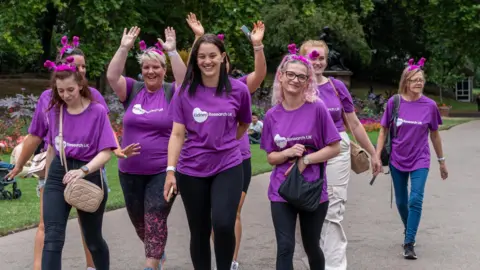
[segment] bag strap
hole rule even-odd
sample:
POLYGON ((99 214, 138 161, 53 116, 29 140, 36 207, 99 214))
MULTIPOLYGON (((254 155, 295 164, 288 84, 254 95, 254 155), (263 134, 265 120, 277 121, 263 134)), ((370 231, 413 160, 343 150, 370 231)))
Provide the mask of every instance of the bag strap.
MULTIPOLYGON (((65 148, 63 136, 63 103, 60 107, 59 133, 60 147, 59 153, 60 151, 60 160, 62 165, 64 166, 66 174, 68 171, 67 160, 65 152, 65 148)), ((101 170, 100 172, 101 182, 101 186, 102 192, 104 189, 103 178, 103 174, 101 170)))
MULTIPOLYGON (((392 138, 395 138, 397 135, 397 129, 396 120, 398 119, 398 115, 400 103, 400 94, 395 94, 394 97, 394 107, 392 111, 391 121, 390 122, 390 126, 392 127, 390 132, 390 154, 392 151, 392 138)), ((391 175, 391 182, 390 203, 390 207, 393 208, 393 175, 391 175)))
POLYGON ((340 98, 339 94, 336 88, 330 78, 328 78, 328 80, 330 84, 334 90, 335 93, 339 101, 342 108, 342 117, 344 124, 345 126, 346 124, 347 131, 348 129, 351 133, 356 144, 357 143, 358 145, 358 142, 355 135, 354 136, 354 132, 352 131, 348 122, 348 120, 346 117, 346 113, 345 113, 342 101, 340 98))
POLYGON ((132 90, 130 94, 124 104, 125 109, 127 109, 132 101, 145 85, 145 83, 141 81, 135 81, 132 87, 132 90))
POLYGON ((173 88, 173 83, 170 83, 164 82, 163 86, 166 99, 168 104, 169 104, 171 100, 174 93, 173 88))

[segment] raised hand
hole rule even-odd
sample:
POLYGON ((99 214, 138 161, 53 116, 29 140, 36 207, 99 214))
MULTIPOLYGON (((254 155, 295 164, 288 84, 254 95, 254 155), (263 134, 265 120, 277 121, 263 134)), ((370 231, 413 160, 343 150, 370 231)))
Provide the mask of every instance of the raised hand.
POLYGON ((262 44, 263 38, 264 38, 265 26, 262 21, 256 21, 258 22, 254 23, 254 27, 251 33, 250 38, 251 36, 251 41, 254 46, 258 46, 262 44))
POLYGON ((187 18, 186 20, 189 26, 197 37, 203 36, 205 32, 203 27, 200 21, 198 21, 195 14, 190 12, 187 16, 187 18))
POLYGON ((121 40, 121 44, 120 46, 129 50, 134 46, 135 41, 138 36, 140 32, 140 28, 136 26, 135 26, 131 28, 130 29, 127 34, 127 28, 124 28, 123 36, 121 40))
POLYGON ((167 53, 169 51, 174 51, 176 48, 176 35, 175 30, 171 27, 167 27, 165 30, 165 42, 160 38, 158 38, 158 40, 167 53))

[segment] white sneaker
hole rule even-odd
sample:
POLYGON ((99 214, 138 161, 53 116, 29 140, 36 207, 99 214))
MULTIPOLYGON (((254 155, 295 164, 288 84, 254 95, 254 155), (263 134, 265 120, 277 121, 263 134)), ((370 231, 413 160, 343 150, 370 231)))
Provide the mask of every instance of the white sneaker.
POLYGON ((231 266, 231 270, 238 270, 239 268, 239 263, 235 261, 233 261, 231 266))

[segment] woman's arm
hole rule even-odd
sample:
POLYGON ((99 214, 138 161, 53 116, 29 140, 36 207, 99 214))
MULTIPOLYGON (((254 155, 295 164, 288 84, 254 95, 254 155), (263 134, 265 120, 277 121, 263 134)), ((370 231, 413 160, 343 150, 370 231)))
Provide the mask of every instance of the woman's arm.
POLYGON ((385 127, 381 127, 378 138, 377 137, 376 150, 376 155, 380 157, 385 143, 386 135, 389 131, 389 128, 385 127))
POLYGON ((313 164, 325 162, 330 159, 336 156, 340 153, 340 142, 338 141, 333 143, 332 143, 321 149, 320 150, 305 156, 309 161, 309 164, 313 164))
MULTIPOLYGON (((179 123, 174 122, 173 125, 172 132, 169 140, 168 149, 168 163, 167 161, 168 166, 171 166, 176 167, 180 154, 180 152, 183 146, 185 139, 185 132, 186 130, 184 125, 179 123)), ((171 174, 174 172, 172 171, 168 171, 167 174, 171 174)))
POLYGON ((49 168, 55 156, 55 152, 52 146, 52 145, 49 144, 47 148, 46 162, 45 167, 45 179, 48 179, 48 176, 49 168))
POLYGON ((237 128, 236 139, 239 140, 241 139, 248 129, 248 128, 250 124, 241 122, 239 122, 237 128))
POLYGON ((111 87, 117 95, 120 102, 124 102, 127 98, 127 92, 126 79, 122 74, 128 55, 129 50, 133 47, 134 43, 140 32, 140 28, 136 27, 132 27, 127 34, 125 27, 124 31, 120 46, 113 57, 108 67, 107 72, 107 79, 111 87))
MULTIPOLYGON (((196 42, 200 37, 204 35, 204 29, 200 21, 198 20, 197 19, 195 14, 191 12, 187 15, 187 19, 186 20, 190 28, 191 28, 195 35, 195 38, 193 43, 192 46, 193 47, 196 42)), ((190 60, 190 53, 188 57, 187 64, 190 60)))
POLYGON ((105 166, 105 165, 111 158, 112 150, 110 149, 105 149, 100 152, 87 164, 85 165, 87 166, 89 170, 89 174, 98 170, 105 166))
POLYGON ((165 43, 160 39, 157 40, 162 44, 163 48, 167 51, 168 56, 169 56, 173 74, 174 75, 176 87, 180 87, 182 84, 185 77, 187 68, 181 57, 176 50, 176 34, 174 29, 170 27, 166 27, 165 32, 166 41, 165 43))
POLYGON ((266 61, 262 43, 264 35, 265 27, 263 22, 259 21, 254 24, 254 28, 251 35, 252 45, 253 45, 255 62, 254 63, 254 71, 248 75, 247 80, 247 85, 251 94, 252 94, 258 89, 265 78, 267 73, 266 61))
POLYGON ((438 159, 441 159, 438 161, 442 162, 444 157, 443 154, 443 149, 440 134, 438 130, 436 130, 430 132, 430 138, 432 143, 438 159))

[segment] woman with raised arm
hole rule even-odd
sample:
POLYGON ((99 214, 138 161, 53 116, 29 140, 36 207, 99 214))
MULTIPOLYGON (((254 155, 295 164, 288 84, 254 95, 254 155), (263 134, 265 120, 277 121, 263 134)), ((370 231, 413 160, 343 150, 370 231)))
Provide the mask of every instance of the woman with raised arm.
POLYGON ((93 212, 87 212, 77 209, 83 234, 88 248, 92 256, 95 266, 99 270, 108 270, 110 266, 109 249, 102 235, 102 228, 103 216, 108 195, 100 169, 110 160, 112 151, 117 148, 114 134, 105 108, 92 100, 92 95, 85 78, 78 70, 74 62, 74 57, 66 57, 66 62, 58 65, 47 61, 46 66, 53 69, 52 80, 52 97, 46 113, 47 121, 39 121, 32 123, 30 134, 40 138, 46 138, 49 145, 50 165, 44 192, 43 210, 45 229, 45 239, 42 256, 42 269, 60 270, 68 216, 72 206, 65 201, 64 192, 66 186, 80 179, 84 179, 103 189, 103 199, 98 208, 93 212))
POLYGON ((140 32, 140 28, 132 27, 129 31, 125 28, 120 46, 112 59, 107 71, 107 78, 111 86, 124 106, 123 131, 124 135, 122 145, 135 144, 140 154, 134 157, 119 160, 119 176, 128 213, 137 234, 144 244, 146 260, 144 269, 161 269, 165 259, 165 248, 168 234, 167 225, 167 219, 174 201, 167 202, 162 196, 165 182, 167 163, 167 148, 173 124, 172 118, 168 113, 171 98, 177 87, 182 83, 185 76, 186 66, 176 50, 175 32, 171 27, 165 30, 166 42, 159 40, 155 47, 148 48, 144 41, 140 41, 140 52, 137 56, 142 72, 143 82, 122 75, 128 54, 140 32), (163 82, 167 71, 166 58, 162 48, 166 51, 170 58, 172 69, 176 82, 172 83, 163 82))
MULTIPOLYGON (((247 85, 250 92, 253 95, 258 88, 259 88, 267 73, 266 62, 262 43, 266 26, 259 20, 254 26, 251 36, 251 41, 254 52, 254 71, 238 79, 238 80, 247 85)), ((239 267, 238 256, 242 234, 241 216, 241 212, 252 175, 251 164, 251 155, 248 134, 245 134, 240 141, 240 148, 243 160, 242 164, 243 172, 243 184, 242 193, 237 213, 237 217, 235 225, 235 230, 236 242, 234 255, 231 267, 232 270, 237 270, 239 267)), ((187 16, 187 22, 195 35, 195 41, 199 38, 204 35, 204 29, 200 21, 197 20, 195 14, 191 13, 187 16)), ((231 65, 227 61, 227 72, 230 72, 231 65)))
MULTIPOLYGON (((40 95, 29 130, 30 136, 25 137, 24 145, 20 154, 18 155, 14 170, 8 176, 14 178, 22 169, 30 158, 46 138, 42 138, 30 133, 39 122, 45 122, 45 125, 48 129, 48 125, 46 112, 52 96, 52 89, 47 89, 40 95)), ((79 47, 81 38, 74 36, 71 43, 68 42, 68 37, 64 36, 61 41, 62 47, 58 49, 59 52, 56 59, 57 62, 65 61, 66 58, 71 56, 74 60, 73 62, 76 66, 78 71, 82 76, 86 77, 86 58, 83 52, 79 47)), ((45 179, 39 179, 39 183, 37 188, 40 199, 40 220, 35 238, 34 259, 34 270, 40 270, 43 246, 45 233, 43 219, 43 188, 45 184, 45 179)), ((99 91, 89 86, 93 101, 102 105, 108 113, 109 109, 103 97, 99 91)), ((87 270, 96 270, 90 253, 84 241, 83 242, 86 260, 87 270)), ((115 155, 118 157, 135 154, 132 150, 132 145, 123 150, 119 148, 115 149, 115 155)), ((51 161, 48 157, 52 155, 47 154, 47 159, 44 172, 48 173, 48 169, 51 161)), ((102 169, 105 181, 107 181, 106 176, 105 169, 102 169)), ((45 149, 49 145, 45 143, 45 149)))
POLYGON ((323 226, 320 244, 325 256, 327 270, 343 270, 347 269, 346 248, 347 250, 347 239, 342 224, 344 216, 347 199, 347 189, 350 176, 351 167, 350 148, 350 139, 346 131, 348 127, 358 141, 361 147, 365 149, 371 155, 371 167, 374 175, 377 175, 381 170, 381 162, 363 126, 360 122, 355 112, 351 95, 343 82, 333 78, 327 78, 323 74, 327 66, 328 54, 328 47, 324 41, 320 40, 310 40, 303 43, 300 49, 300 54, 309 59, 313 65, 314 71, 318 86, 318 94, 325 104, 342 138, 340 145, 341 149, 340 153, 335 157, 329 160, 327 168, 329 197, 329 209, 323 226))
POLYGON ((174 97, 171 110, 174 123, 169 143, 167 175, 163 196, 168 199, 168 193, 172 186, 175 194, 177 190, 177 183, 186 212, 190 230, 190 251, 194 270, 211 270, 210 235, 212 227, 215 234, 214 245, 217 270, 227 270, 231 268, 235 245, 235 237, 234 228, 243 185, 243 176, 242 157, 239 147, 239 141, 245 133, 251 121, 251 99, 249 91, 245 84, 227 75, 226 54, 223 42, 216 35, 206 34, 199 38, 193 47, 184 83, 174 97), (185 142, 185 131, 188 131, 188 138, 185 142))

